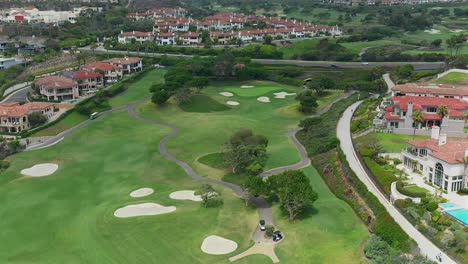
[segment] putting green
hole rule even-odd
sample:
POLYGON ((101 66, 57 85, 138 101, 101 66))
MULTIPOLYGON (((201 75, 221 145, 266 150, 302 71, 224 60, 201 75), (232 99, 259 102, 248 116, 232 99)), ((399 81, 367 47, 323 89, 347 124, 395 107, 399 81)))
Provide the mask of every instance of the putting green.
POLYGON ((228 86, 223 89, 225 91, 231 92, 238 96, 245 97, 255 97, 260 96, 271 93, 275 91, 281 90, 288 86, 284 85, 281 85, 281 84, 263 81, 252 81, 250 82, 245 84, 241 83, 235 83, 238 85, 232 86, 228 86), (244 85, 249 86, 254 86, 250 88, 242 88, 240 87, 244 85))

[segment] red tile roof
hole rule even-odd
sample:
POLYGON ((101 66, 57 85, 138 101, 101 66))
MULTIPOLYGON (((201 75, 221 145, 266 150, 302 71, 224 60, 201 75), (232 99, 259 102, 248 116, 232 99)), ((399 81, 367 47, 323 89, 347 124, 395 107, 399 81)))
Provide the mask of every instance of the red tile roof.
POLYGON ((98 78, 103 76, 100 73, 87 71, 78 71, 73 77, 73 79, 81 79, 98 78))
POLYGON ((433 151, 429 155, 444 161, 448 163, 455 164, 463 163, 465 156, 465 150, 468 149, 468 139, 458 139, 452 138, 447 140, 447 143, 443 145, 439 145, 438 140, 434 139, 414 140, 408 141, 408 144, 420 148, 427 148, 433 151))
POLYGON ((18 102, 14 105, 7 106, 7 104, 0 104, 0 116, 9 117, 21 117, 26 115, 30 113, 30 111, 34 110, 38 110, 45 109, 49 107, 53 106, 53 104, 49 103, 31 102, 33 103, 28 103, 21 105, 18 102))
POLYGON ((151 32, 146 32, 136 31, 133 31, 129 32, 123 32, 119 35, 126 36, 127 38, 127 36, 144 37, 150 37, 154 34, 151 32))
POLYGON ((415 107, 425 106, 436 107, 443 105, 447 106, 449 109, 462 110, 468 109, 468 102, 462 101, 458 99, 451 98, 433 97, 411 96, 393 96, 392 99, 395 106, 399 106, 401 109, 406 110, 409 102, 412 102, 415 107))
POLYGON ((94 62, 92 63, 91 63, 81 66, 82 69, 93 71, 98 70, 104 71, 115 70, 121 69, 121 67, 113 65, 109 63, 101 62, 94 62))
POLYGON ((74 81, 68 78, 60 76, 46 76, 44 77, 38 78, 34 81, 35 85, 47 87, 45 88, 68 88, 73 87, 77 85, 74 81))
POLYGON ((392 91, 403 93, 416 93, 423 94, 444 95, 455 95, 468 96, 468 86, 458 86, 439 84, 415 83, 406 83, 408 84, 397 85, 392 88, 392 91))
POLYGON ((388 120, 401 120, 401 117, 398 115, 393 115, 392 113, 388 112, 386 114, 385 112, 384 118, 388 120))
POLYGON ((102 61, 108 63, 109 63, 113 65, 127 65, 137 63, 138 63, 143 59, 136 57, 126 57, 122 58, 114 58, 102 61))

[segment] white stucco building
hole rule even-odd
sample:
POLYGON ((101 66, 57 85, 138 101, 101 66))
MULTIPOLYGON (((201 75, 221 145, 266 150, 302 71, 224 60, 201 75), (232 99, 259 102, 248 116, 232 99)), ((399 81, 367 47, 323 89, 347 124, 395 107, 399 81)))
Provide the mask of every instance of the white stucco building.
POLYGON ((466 159, 468 155, 468 139, 450 138, 448 139, 446 134, 439 134, 439 127, 433 127, 431 139, 415 140, 408 141, 406 149, 402 150, 403 165, 410 169, 419 171, 424 179, 429 182, 447 192, 455 192, 461 189, 468 187, 468 181, 466 159))

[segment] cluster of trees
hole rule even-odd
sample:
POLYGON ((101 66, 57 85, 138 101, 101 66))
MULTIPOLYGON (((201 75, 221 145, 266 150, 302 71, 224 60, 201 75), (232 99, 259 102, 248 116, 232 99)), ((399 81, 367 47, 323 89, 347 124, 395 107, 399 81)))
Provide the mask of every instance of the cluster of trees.
POLYGON ((152 97, 152 101, 156 104, 160 105, 166 103, 171 96, 174 96, 178 103, 182 103, 190 101, 191 97, 205 87, 209 85, 211 79, 224 79, 228 78, 244 80, 247 79, 263 79, 267 78, 267 74, 262 66, 252 63, 248 59, 242 58, 236 58, 232 52, 225 51, 216 57, 204 58, 194 58, 191 60, 183 60, 178 62, 168 70, 164 77, 164 82, 151 87, 152 97))
POLYGON ((222 152, 225 161, 232 169, 233 173, 245 173, 249 175, 255 176, 262 172, 268 157, 266 149, 268 145, 268 139, 262 135, 254 135, 250 129, 241 129, 232 135, 229 140, 225 144, 222 152))
POLYGON ((297 218, 308 210, 318 198, 318 194, 315 192, 310 184, 309 178, 301 171, 290 170, 279 174, 273 175, 264 180, 259 177, 250 177, 244 187, 247 194, 246 200, 254 196, 263 196, 269 199, 278 201, 281 206, 288 214, 291 221, 297 218))
POLYGON ((8 156, 18 152, 23 148, 18 140, 8 141, 6 140, 2 137, 0 137, 0 166, 1 164, 0 169, 5 169, 9 166, 7 162, 1 162, 2 160, 8 156))
POLYGON ((34 112, 29 115, 28 116, 28 120, 32 128, 39 126, 43 124, 47 121, 47 118, 40 112, 34 112))
POLYGON ((357 55, 343 46, 339 44, 334 41, 331 41, 326 38, 324 39, 320 39, 318 43, 314 45, 310 45, 307 50, 304 50, 291 56, 289 59, 312 60, 310 61, 319 60, 345 61, 352 61, 357 55))

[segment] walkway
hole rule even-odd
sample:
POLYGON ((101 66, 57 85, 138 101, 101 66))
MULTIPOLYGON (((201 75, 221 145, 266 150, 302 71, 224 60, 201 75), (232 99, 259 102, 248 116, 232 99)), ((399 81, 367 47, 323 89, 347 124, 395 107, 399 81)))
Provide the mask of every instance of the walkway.
POLYGON ((4 94, 8 94, 1 102, 1 103, 14 102, 24 102, 28 101, 27 98, 28 100, 27 96, 29 92, 32 92, 32 88, 29 86, 27 86, 13 91, 9 93, 10 94, 6 93, 4 94))
POLYGON ((358 177, 366 186, 370 192, 374 194, 394 219, 409 236, 414 240, 415 240, 420 249, 422 255, 426 256, 430 259, 437 262, 436 255, 440 253, 442 254, 442 263, 451 264, 456 262, 451 259, 439 248, 417 230, 387 199, 379 190, 370 179, 356 155, 351 137, 350 128, 351 119, 353 114, 353 110, 357 108, 363 101, 360 101, 350 106, 343 114, 342 118, 339 121, 337 127, 337 136, 340 141, 340 145, 352 170, 355 172, 358 177))
POLYGON ((415 203, 419 203, 421 202, 421 198, 416 198, 410 197, 399 192, 396 186, 397 182, 396 181, 391 183, 391 202, 393 202, 396 200, 401 200, 410 199, 415 203))
POLYGON ((387 90, 387 94, 390 94, 391 93, 391 89, 395 86, 394 82, 391 80, 390 75, 389 73, 386 73, 382 75, 383 78, 388 88, 387 90))

